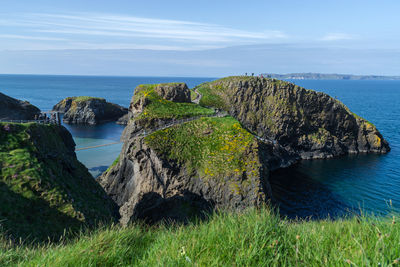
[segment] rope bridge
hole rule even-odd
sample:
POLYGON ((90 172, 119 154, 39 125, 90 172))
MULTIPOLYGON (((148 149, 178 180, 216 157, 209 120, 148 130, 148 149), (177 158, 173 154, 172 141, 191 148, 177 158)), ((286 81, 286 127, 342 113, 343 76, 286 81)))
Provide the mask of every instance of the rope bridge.
POLYGON ((79 151, 84 150, 96 148, 100 147, 109 146, 122 143, 122 141, 118 141, 120 142, 116 142, 105 144, 93 146, 91 146, 80 148, 76 148, 75 151, 79 151))

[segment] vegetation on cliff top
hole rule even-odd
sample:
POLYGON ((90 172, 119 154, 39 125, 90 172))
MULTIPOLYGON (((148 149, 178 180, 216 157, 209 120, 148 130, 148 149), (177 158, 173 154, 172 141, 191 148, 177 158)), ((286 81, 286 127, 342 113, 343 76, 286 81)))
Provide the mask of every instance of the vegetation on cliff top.
POLYGON ((307 221, 291 221, 281 218, 272 210, 263 208, 258 210, 251 209, 237 213, 222 213, 212 215, 209 220, 180 226, 162 226, 149 228, 136 224, 124 228, 118 227, 104 228, 89 234, 83 234, 74 241, 65 241, 61 244, 36 247, 8 247, 3 242, 0 252, 0 265, 41 266, 208 266, 398 266, 400 261, 399 254, 400 228, 396 217, 383 219, 359 217, 335 220, 307 221))
POLYGON ((134 103, 143 97, 148 99, 149 103, 145 107, 141 114, 134 119, 140 120, 143 119, 173 119, 186 118, 201 115, 207 115, 215 113, 212 109, 205 108, 193 103, 179 103, 163 99, 153 90, 158 84, 153 84, 149 85, 141 85, 137 87, 135 93, 133 101, 134 103))
POLYGON ((200 175, 205 178, 221 178, 239 174, 246 172, 248 177, 253 177, 259 175, 258 168, 260 164, 258 160, 258 147, 256 139, 251 134, 241 127, 237 120, 231 117, 225 117, 221 118, 203 118, 155 132, 145 138, 146 142, 163 157, 169 160, 174 160, 186 165, 191 170, 197 170, 200 175))
MULTIPOLYGON (((88 172, 87 168, 81 164, 67 147, 68 137, 61 127, 54 125, 42 125, 34 123, 20 124, 0 123, 0 218, 0 233, 12 239, 33 240, 42 241, 54 238, 58 239, 64 233, 64 229, 76 230, 84 224, 93 225, 98 221, 107 221, 114 217, 113 210, 110 206, 110 201, 103 190, 94 180, 88 172)), ((71 136, 69 141, 73 142, 71 136)))

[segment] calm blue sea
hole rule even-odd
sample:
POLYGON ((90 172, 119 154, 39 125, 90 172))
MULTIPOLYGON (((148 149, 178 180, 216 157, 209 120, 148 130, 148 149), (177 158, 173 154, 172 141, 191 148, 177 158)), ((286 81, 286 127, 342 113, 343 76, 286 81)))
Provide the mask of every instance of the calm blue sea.
MULTIPOLYGON (((360 209, 382 215, 395 211, 400 213, 400 81, 293 80, 292 82, 309 89, 325 92, 345 103, 351 110, 375 124, 391 145, 392 151, 386 155, 368 155, 348 156, 327 160, 304 161, 292 167, 274 172, 271 178, 271 182, 275 203, 279 205, 281 213, 290 217, 317 217, 338 216, 349 213, 359 213, 360 209)), ((135 87, 140 84, 180 81, 185 82, 191 87, 203 82, 213 80, 213 78, 113 77, 58 76, 0 75, 0 91, 15 98, 27 100, 43 110, 50 110, 55 103, 66 97, 83 95, 103 97, 110 101, 124 106, 128 106, 135 87)), ((66 126, 73 135, 78 147, 83 147, 113 142, 119 139, 123 127, 112 123, 93 127, 85 126, 66 126)), ((86 165, 95 177, 108 167, 118 155, 122 145, 114 145, 105 147, 77 152, 78 159, 86 165)))
MULTIPOLYGON (((141 84, 147 84, 173 82, 186 82, 189 87, 193 87, 203 82, 210 81, 214 78, 150 77, 112 77, 90 76, 59 76, 37 75, 0 75, 0 92, 18 99, 26 100, 43 110, 51 110, 56 103, 65 98, 71 96, 86 96, 103 97, 108 101, 128 107, 135 87, 141 84)), ((112 143, 119 140, 124 127, 113 123, 109 123, 97 126, 86 126, 64 125, 72 134, 76 143, 78 148, 112 143)), ((76 153, 78 158, 89 170, 94 177, 96 177, 109 167, 118 156, 122 148, 122 144, 114 145, 79 151, 76 153)))

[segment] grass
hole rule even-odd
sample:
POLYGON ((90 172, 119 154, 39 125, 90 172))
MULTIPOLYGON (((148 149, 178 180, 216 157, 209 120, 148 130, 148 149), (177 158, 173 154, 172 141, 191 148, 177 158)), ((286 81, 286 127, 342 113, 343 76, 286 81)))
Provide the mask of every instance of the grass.
POLYGON ((190 94, 191 100, 192 101, 196 100, 198 96, 196 92, 194 90, 190 90, 190 94))
POLYGON ((225 102, 220 95, 219 95, 214 91, 216 90, 211 89, 209 83, 204 83, 206 84, 199 85, 197 88, 198 91, 202 96, 199 103, 201 106, 218 108, 224 110, 228 110, 228 108, 225 102))
POLYGON ((102 100, 106 101, 105 100, 104 98, 93 97, 87 96, 80 96, 76 97, 73 97, 73 100, 77 102, 82 102, 92 100, 102 100))
POLYGON ((120 154, 108 168, 105 172, 106 173, 110 170, 115 166, 117 165, 120 159, 120 154))
POLYGON ((0 253, 0 264, 4 266, 9 265, 32 266, 198 266, 398 266, 400 254, 399 244, 400 236, 400 228, 395 217, 382 219, 371 217, 355 217, 333 221, 329 220, 313 221, 291 221, 281 218, 274 212, 267 208, 257 210, 251 209, 238 213, 228 213, 224 212, 210 216, 209 220, 182 225, 147 227, 137 224, 123 228, 115 226, 103 228, 91 233, 82 234, 79 238, 56 245, 52 244, 36 247, 25 246, 16 248, 4 246, 0 253))
POLYGON ((140 115, 135 118, 136 120, 151 119, 174 119, 186 118, 201 115, 209 115, 214 113, 214 110, 203 107, 193 103, 179 103, 166 100, 159 96, 153 89, 158 85, 141 85, 136 89, 134 98, 134 102, 138 101, 140 98, 144 97, 149 100, 149 104, 146 105, 143 111, 140 115))
POLYGON ((85 223, 94 224, 96 220, 108 220, 112 217, 105 193, 88 172, 87 168, 83 166, 67 148, 64 142, 68 142, 68 138, 64 134, 61 127, 54 125, 41 125, 34 123, 20 124, 0 123, 0 234, 6 235, 15 240, 20 239, 42 241, 51 238, 58 238, 63 235, 65 228, 78 229, 85 223))
POLYGON ((197 170, 202 177, 208 178, 225 177, 234 174, 245 172, 250 176, 258 175, 258 168, 259 166, 257 141, 251 134, 241 127, 237 120, 231 117, 225 117, 221 118, 203 118, 183 124, 155 132, 145 138, 145 140, 160 156, 169 160, 173 160, 186 165, 190 171, 197 170))

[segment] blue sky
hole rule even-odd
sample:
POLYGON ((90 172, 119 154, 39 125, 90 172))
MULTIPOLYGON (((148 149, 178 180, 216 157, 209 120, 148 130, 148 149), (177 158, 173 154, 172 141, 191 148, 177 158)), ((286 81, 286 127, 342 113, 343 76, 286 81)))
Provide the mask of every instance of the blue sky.
POLYGON ((98 75, 197 76, 220 76, 251 72, 259 73, 264 72, 276 73, 309 72, 400 75, 400 15, 400 1, 374 1, 370 0, 358 1, 238 1, 137 1, 117 0, 111 1, 99 0, 95 1, 3 0, 0 9, 0 73, 67 74, 98 75))

